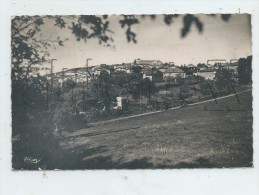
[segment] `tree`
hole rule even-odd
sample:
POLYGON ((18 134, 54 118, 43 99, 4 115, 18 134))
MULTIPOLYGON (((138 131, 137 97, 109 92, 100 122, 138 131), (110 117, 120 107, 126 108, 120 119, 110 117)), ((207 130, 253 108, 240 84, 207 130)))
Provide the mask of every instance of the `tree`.
POLYGON ((117 93, 118 93, 117 90, 119 89, 115 89, 113 85, 112 84, 109 74, 106 70, 101 70, 100 76, 98 77, 96 81, 94 81, 98 95, 98 99, 103 108, 106 112, 109 112, 111 107, 111 104, 116 101, 117 93))
POLYGON ((182 69, 186 74, 187 75, 193 75, 194 69, 192 67, 182 66, 179 68, 182 69))
POLYGON ((89 87, 85 89, 78 85, 76 85, 71 88, 66 89, 61 97, 63 97, 61 101, 57 101, 56 104, 55 109, 52 111, 55 125, 60 132, 64 131, 71 131, 79 129, 86 128, 88 124, 98 117, 99 115, 97 107, 98 101, 96 92, 89 87))
POLYGON ((132 69, 132 74, 135 76, 141 76, 142 75, 141 70, 142 72, 142 67, 140 66, 134 66, 130 69, 132 69))
POLYGON ((55 158, 52 154, 58 147, 57 140, 53 136, 54 122, 52 113, 47 108, 47 92, 46 85, 43 85, 43 81, 38 77, 37 81, 41 81, 36 83, 34 78, 29 78, 26 80, 13 80, 12 83, 12 151, 13 149, 12 167, 16 169, 38 169, 38 167, 45 167, 53 162, 55 158), (30 157, 36 159, 41 160, 38 164, 34 166, 27 164, 24 160, 25 157, 30 157))
POLYGON ((214 83, 214 81, 208 80, 202 80, 199 84, 200 91, 203 96, 213 96, 213 94, 215 94, 216 89, 214 83))
POLYGON ((179 94, 180 100, 185 101, 185 99, 191 96, 191 91, 189 86, 185 84, 181 84, 180 89, 180 93, 179 94))
POLYGON ((142 80, 141 80, 140 84, 141 90, 141 95, 150 99, 151 95, 152 95, 156 92, 156 88, 154 83, 147 78, 146 78, 142 80))
POLYGON ((176 83, 182 85, 184 84, 185 80, 184 78, 181 77, 183 76, 177 75, 175 78, 176 83))
POLYGON ((71 33, 74 34, 78 41, 83 40, 86 42, 87 39, 97 39, 100 43, 111 47, 110 43, 113 41, 109 34, 110 34, 110 30, 108 29, 109 23, 107 20, 108 16, 94 16, 88 15, 90 16, 17 16, 12 19, 11 37, 12 59, 12 78, 22 77, 19 75, 25 75, 25 70, 21 66, 26 62, 29 68, 26 71, 30 71, 31 66, 42 63, 42 62, 46 62, 49 56, 48 50, 50 47, 63 46, 67 39, 61 40, 61 38, 57 37, 53 39, 44 39, 39 35, 41 28, 45 23, 49 23, 53 22, 56 27, 61 29, 66 28, 71 29, 71 33), (70 20, 70 26, 65 22, 70 20))
POLYGON ((184 81, 185 83, 189 85, 192 84, 198 84, 204 80, 205 80, 205 78, 198 75, 191 75, 187 77, 186 77, 184 81))
POLYGON ((238 82, 241 84, 248 84, 252 82, 252 56, 248 56, 247 58, 240 58, 238 61, 238 66, 237 70, 238 74, 238 82))
POLYGON ((110 77, 111 78, 111 82, 115 85, 121 88, 125 86, 127 83, 127 78, 128 74, 126 72, 122 71, 118 71, 116 72, 111 72, 110 77))
POLYGON ((136 100, 140 98, 141 94, 141 87, 142 77, 138 74, 134 74, 132 73, 128 79, 128 83, 126 87, 127 91, 132 95, 133 99, 134 99, 136 100))
POLYGON ((163 73, 156 68, 152 68, 153 74, 153 78, 152 78, 154 82, 161 82, 163 79, 163 73))
POLYGON ((203 63, 198 63, 197 66, 199 68, 207 68, 209 67, 205 64, 203 63))
POLYGON ((216 87, 218 91, 224 91, 228 93, 232 88, 232 86, 235 80, 234 79, 234 74, 232 70, 230 70, 223 68, 219 68, 216 73, 215 78, 214 77, 216 87))

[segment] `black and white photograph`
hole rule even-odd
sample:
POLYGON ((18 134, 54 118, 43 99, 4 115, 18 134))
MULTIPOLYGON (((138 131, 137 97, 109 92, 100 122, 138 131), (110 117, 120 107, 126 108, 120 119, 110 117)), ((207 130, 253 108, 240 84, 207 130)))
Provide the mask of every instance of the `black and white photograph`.
POLYGON ((253 162, 252 47, 251 14, 142 14, 138 15, 19 15, 11 17, 11 90, 12 112, 12 170, 79 170, 142 169, 173 169, 234 168, 253 168, 253 162))
POLYGON ((186 195, 257 195, 259 191, 259 151, 258 117, 259 55, 259 0, 222 1, 214 0, 193 1, 167 0, 162 1, 150 0, 63 0, 0 0, 0 7, 0 194, 5 195, 85 194, 94 195, 169 195, 173 194, 186 195))

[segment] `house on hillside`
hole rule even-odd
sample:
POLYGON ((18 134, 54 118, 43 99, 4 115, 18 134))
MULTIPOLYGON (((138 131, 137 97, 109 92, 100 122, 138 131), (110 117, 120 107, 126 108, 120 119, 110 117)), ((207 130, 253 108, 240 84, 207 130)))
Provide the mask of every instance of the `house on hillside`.
POLYGON ((144 66, 157 67, 161 66, 163 63, 159 60, 142 60, 139 58, 135 60, 134 64, 140 66, 144 66))
POLYGON ((165 73, 168 68, 166 67, 162 67, 158 69, 160 72, 165 73))
POLYGON ((133 65, 132 63, 122 63, 125 67, 127 69, 131 69, 133 65))
POLYGON ((166 63, 164 64, 160 67, 158 68, 164 68, 165 69, 175 66, 168 63, 166 63))
POLYGON ((116 68, 115 67, 114 72, 124 72, 128 73, 128 70, 127 69, 123 67, 124 68, 116 68))
POLYGON ((92 75, 95 77, 96 77, 100 76, 102 71, 104 71, 108 73, 110 76, 110 70, 109 70, 105 68, 99 68, 101 67, 97 68, 96 68, 92 75))
POLYGON ((111 66, 113 69, 125 69, 125 65, 121 64, 115 64, 111 66))
POLYGON ((236 76, 238 73, 237 71, 238 67, 238 63, 225 63, 227 64, 223 64, 225 65, 221 67, 224 69, 225 69, 233 71, 233 72, 236 76))
POLYGON ((171 67, 166 69, 162 68, 158 70, 161 71, 163 74, 163 79, 167 79, 179 77, 184 78, 186 77, 186 73, 181 69, 175 66, 173 67, 171 67))
POLYGON ((207 70, 201 71, 202 70, 198 71, 195 73, 193 73, 193 75, 200 76, 206 79, 207 80, 213 80, 215 76, 216 72, 215 70, 207 70))
POLYGON ((202 63, 204 64, 200 63, 198 64, 197 65, 197 69, 200 71, 205 71, 209 68, 206 64, 202 63))
POLYGON ((152 70, 150 69, 148 70, 144 70, 143 73, 143 79, 148 78, 151 82, 153 79, 152 70))
POLYGON ((128 106, 129 102, 128 97, 125 97, 120 96, 116 97, 116 102, 114 102, 114 107, 111 109, 118 109, 125 110, 125 112, 128 108, 128 106))
POLYGON ((171 66, 175 66, 175 64, 176 63, 172 62, 167 63, 171 66))
POLYGON ((132 63, 121 63, 123 64, 118 64, 112 65, 112 67, 116 73, 117 72, 122 71, 123 72, 130 73, 131 71, 132 65, 133 67, 132 63))
POLYGON ((187 67, 190 68, 194 68, 196 67, 192 64, 188 64, 187 67))

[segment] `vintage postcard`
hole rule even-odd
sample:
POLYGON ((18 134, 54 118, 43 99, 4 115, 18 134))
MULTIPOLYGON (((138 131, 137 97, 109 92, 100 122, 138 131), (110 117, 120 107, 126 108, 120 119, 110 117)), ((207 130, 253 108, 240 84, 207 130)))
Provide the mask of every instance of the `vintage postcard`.
POLYGON ((122 15, 13 15, 11 21, 11 40, 12 136, 12 170, 61 170, 132 169, 233 168, 253 167, 253 146, 252 47, 251 14, 186 14, 122 15))
POLYGON ((256 118, 258 114, 258 98, 259 72, 258 68, 259 54, 258 36, 259 12, 259 0, 237 1, 174 1, 112 0, 79 1, 39 0, 1 0, 0 5, 0 61, 0 194, 9 195, 49 194, 130 195, 138 194, 153 195, 169 195, 173 194, 186 195, 212 195, 225 194, 230 195, 258 195, 258 172, 259 122, 256 118))

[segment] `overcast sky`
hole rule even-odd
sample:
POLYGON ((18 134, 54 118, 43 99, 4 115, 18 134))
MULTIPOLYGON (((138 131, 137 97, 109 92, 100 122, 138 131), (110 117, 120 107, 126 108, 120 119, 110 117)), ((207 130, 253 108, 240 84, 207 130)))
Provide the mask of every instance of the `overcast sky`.
MULTIPOLYGON (((144 19, 140 19, 140 24, 136 24, 132 29, 137 35, 137 44, 127 42, 125 33, 126 29, 121 29, 117 16, 109 16, 110 28, 114 33, 112 35, 114 42, 115 49, 100 45, 96 39, 91 40, 78 42, 69 29, 58 30, 53 24, 49 23, 43 26, 42 37, 49 37, 54 38, 58 36, 70 39, 64 43, 64 47, 58 47, 55 49, 50 49, 51 58, 58 59, 54 63, 54 71, 59 71, 63 68, 81 67, 85 65, 86 58, 93 58, 88 65, 111 64, 127 62, 132 62, 138 58, 146 60, 150 60, 154 59, 161 60, 163 63, 168 62, 174 62, 178 65, 185 64, 189 64, 206 63, 208 59, 224 59, 229 60, 247 56, 252 54, 251 47, 251 27, 249 15, 243 14, 236 14, 231 17, 228 22, 224 22, 219 16, 213 17, 206 15, 198 15, 204 26, 203 32, 199 33, 195 25, 193 24, 189 33, 185 38, 181 38, 181 29, 183 25, 181 16, 175 19, 171 25, 166 25, 163 20, 163 16, 158 15, 154 21, 148 17, 144 19)), ((71 20, 66 22, 70 24, 71 20)))

